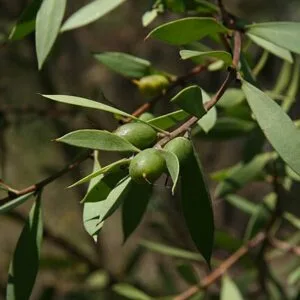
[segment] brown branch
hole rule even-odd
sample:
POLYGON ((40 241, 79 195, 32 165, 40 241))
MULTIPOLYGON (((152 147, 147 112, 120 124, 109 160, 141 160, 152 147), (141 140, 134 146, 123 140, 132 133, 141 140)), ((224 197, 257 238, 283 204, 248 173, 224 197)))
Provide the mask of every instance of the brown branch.
POLYGON ((173 300, 185 300, 192 296, 200 290, 208 288, 212 284, 222 277, 225 272, 229 269, 245 255, 253 248, 257 246, 266 239, 266 235, 264 232, 260 232, 246 244, 241 247, 222 263, 221 262, 220 266, 213 271, 201 280, 199 284, 191 286, 189 289, 178 295, 173 300))
POLYGON ((279 240, 275 238, 269 238, 269 243, 274 247, 284 252, 288 252, 297 256, 300 256, 300 247, 295 245, 292 245, 284 241, 279 240))

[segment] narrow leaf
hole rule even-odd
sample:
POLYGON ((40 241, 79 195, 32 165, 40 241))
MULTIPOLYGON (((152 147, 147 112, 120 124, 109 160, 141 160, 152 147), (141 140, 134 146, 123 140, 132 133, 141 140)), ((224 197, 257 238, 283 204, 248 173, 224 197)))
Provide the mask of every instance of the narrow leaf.
POLYGON ((282 64, 282 66, 278 76, 274 87, 272 91, 272 93, 276 94, 280 94, 285 90, 287 86, 290 81, 291 76, 292 72, 292 64, 286 61, 285 60, 282 64))
POLYGON ((232 58, 231 54, 225 51, 215 51, 203 52, 191 50, 181 50, 180 53, 181 58, 184 60, 188 59, 192 59, 197 63, 201 64, 202 63, 208 58, 216 59, 224 61, 226 65, 231 65, 232 63, 232 58))
POLYGON ((31 292, 34 285, 38 270, 42 238, 43 226, 42 220, 41 201, 40 197, 38 197, 31 210, 27 221, 26 222, 18 241, 12 260, 10 264, 6 298, 8 300, 26 300, 30 298, 31 292))
POLYGON ((95 0, 80 9, 72 15, 66 20, 61 29, 61 33, 62 32, 70 30, 84 26, 93 22, 100 18, 114 9, 124 2, 126 0, 95 0))
POLYGON ((208 35, 228 31, 225 27, 212 18, 189 17, 187 18, 181 19, 164 24, 156 28, 148 34, 147 38, 152 37, 174 45, 181 45, 185 44, 199 40, 208 35))
POLYGON ((97 130, 93 129, 89 130, 90 129, 80 130, 71 132, 55 140, 60 142, 79 147, 88 148, 98 150, 109 151, 128 152, 126 151, 135 152, 139 152, 139 149, 134 146, 129 142, 123 138, 117 135, 107 131, 97 130))
POLYGON ((6 213, 7 212, 13 209, 22 204, 31 198, 31 197, 34 193, 32 192, 18 197, 12 200, 5 204, 0 206, 0 214, 6 213))
POLYGON ((237 286, 232 280, 230 277, 226 276, 224 276, 222 281, 221 296, 220 300, 243 300, 243 297, 239 290, 237 286))
POLYGON ((185 111, 192 115, 197 116, 195 117, 201 118, 206 112, 203 105, 202 94, 201 88, 195 85, 186 88, 182 90, 170 100, 175 103, 179 106, 185 111))
POLYGON ((43 0, 42 4, 37 14, 36 21, 36 36, 35 34, 36 42, 36 49, 39 69, 41 69, 57 37, 59 30, 64 14, 66 6, 66 0, 62 0, 58 1, 54 0, 43 0))
POLYGON ((299 176, 300 174, 300 132, 289 117, 281 108, 278 104, 261 91, 246 81, 243 81, 242 88, 246 96, 248 102, 253 112, 260 127, 271 144, 282 158, 299 176))
POLYGON ((160 116, 156 118, 150 120, 148 123, 160 128, 164 130, 166 130, 174 126, 179 122, 184 120, 191 115, 182 110, 178 110, 168 114, 160 116))
POLYGON ((258 210, 259 209, 257 204, 253 203, 246 199, 238 195, 233 194, 229 194, 224 197, 224 199, 232 205, 234 206, 241 211, 250 215, 251 215, 255 214, 258 210))
POLYGON ((131 285, 124 283, 118 283, 120 284, 115 284, 112 289, 113 289, 113 291, 122 296, 128 299, 137 300, 149 300, 153 299, 153 298, 147 295, 147 294, 131 285))

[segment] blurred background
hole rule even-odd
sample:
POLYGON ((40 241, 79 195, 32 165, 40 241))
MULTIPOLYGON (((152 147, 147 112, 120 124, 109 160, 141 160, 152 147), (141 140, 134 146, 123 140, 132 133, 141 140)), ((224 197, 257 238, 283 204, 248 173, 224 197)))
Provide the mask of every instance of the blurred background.
MULTIPOLYGON (((127 2, 98 21, 80 29, 61 34, 43 70, 38 73, 34 44, 34 36, 0 47, 0 178, 15 188, 20 189, 39 181, 62 168, 76 156, 78 149, 51 142, 56 138, 72 130, 83 128, 94 128, 112 130, 119 125, 109 114, 49 102, 37 94, 67 94, 103 101, 103 95, 115 106, 130 113, 146 101, 131 82, 100 65, 92 56, 92 52, 111 51, 125 52, 150 60, 157 68, 175 75, 184 75, 194 64, 179 60, 178 49, 153 40, 143 41, 150 29, 176 15, 161 16, 147 28, 143 28, 141 18, 144 12, 151 7, 151 0, 136 0, 127 2)), ((164 186, 164 182, 157 183, 156 192, 142 224, 126 244, 122 246, 122 235, 119 210, 107 221, 102 231, 97 246, 85 231, 82 224, 82 207, 79 203, 85 192, 85 186, 71 189, 65 188, 89 172, 93 162, 88 161, 45 188, 43 199, 43 208, 46 232, 42 250, 41 265, 32 299, 119 299, 109 288, 115 282, 130 281, 153 296, 173 294, 189 287, 176 273, 174 259, 148 250, 139 244, 144 239, 160 242, 182 248, 193 250, 175 199, 171 197, 169 189, 164 186)), ((225 6, 233 13, 250 21, 300 20, 300 4, 298 0, 224 0, 225 6)), ((0 299, 4 299, 4 293, 10 259, 21 231, 23 222, 32 203, 27 203, 17 209, 16 213, 0 216, 0 299)), ((230 141, 197 139, 197 145, 206 173, 233 165, 241 159, 245 136, 230 141)), ((220 201, 215 201, 214 206, 219 234, 226 232, 239 237, 246 223, 245 217, 220 201)), ((0 0, 0 38, 6 35, 29 1, 23 0, 0 0)), ((218 72, 202 73, 192 80, 211 93, 215 92, 223 77, 218 72)), ((261 75, 266 87, 272 83, 267 80, 276 80, 281 61, 271 56, 261 75)), ((268 192, 268 186, 252 184, 241 192, 256 201, 268 192)), ((67 16, 89 2, 84 0, 68 1, 67 16)), ((169 103, 160 101, 152 112, 157 115, 171 111, 169 103)), ((117 159, 115 155, 104 153, 100 157, 103 165, 117 159)), ((225 257, 227 252, 217 248, 219 258, 225 257)), ((214 185, 209 182, 213 192, 214 185)))

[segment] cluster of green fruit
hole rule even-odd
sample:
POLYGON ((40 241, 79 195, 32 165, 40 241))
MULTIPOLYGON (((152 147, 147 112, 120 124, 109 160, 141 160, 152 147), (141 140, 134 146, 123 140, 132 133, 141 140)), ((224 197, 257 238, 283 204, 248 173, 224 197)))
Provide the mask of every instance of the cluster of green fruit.
MULTIPOLYGON (((153 147, 157 141, 157 133, 151 126, 144 123, 136 122, 121 125, 114 133, 125 139, 138 148, 142 150, 131 161, 129 167, 129 174, 134 181, 138 183, 154 183, 166 170, 166 162, 162 150, 170 152, 176 155, 179 161, 181 167, 184 167, 193 153, 193 149, 191 141, 184 137, 177 137, 171 140, 161 149, 153 147)), ((139 117, 143 120, 148 120, 154 117, 151 113, 146 113, 139 117)))

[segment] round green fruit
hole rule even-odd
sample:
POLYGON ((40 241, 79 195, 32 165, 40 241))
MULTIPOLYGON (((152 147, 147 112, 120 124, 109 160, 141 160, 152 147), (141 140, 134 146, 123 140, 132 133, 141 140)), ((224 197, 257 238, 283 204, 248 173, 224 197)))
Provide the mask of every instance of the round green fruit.
POLYGON ((136 147, 140 149, 144 149, 150 147, 154 145, 157 139, 157 132, 150 126, 146 124, 138 122, 133 122, 135 123, 131 123, 125 124, 119 127, 114 133, 119 136, 125 139, 135 146, 136 147))
POLYGON ((157 75, 152 75, 146 76, 142 78, 137 82, 138 86, 139 89, 142 94, 146 96, 153 97, 159 94, 165 89, 166 89, 169 84, 169 81, 165 76, 156 74, 157 75))
POLYGON ((182 137, 176 137, 169 142, 165 145, 164 150, 171 152, 176 155, 179 161, 182 166, 186 164, 189 159, 193 154, 193 147, 191 142, 189 139, 182 137))
POLYGON ((134 181, 138 183, 152 183, 156 181, 162 174, 166 169, 166 163, 164 158, 160 151, 154 148, 150 148, 143 151, 137 154, 132 160, 129 166, 129 174, 134 181))
POLYGON ((151 120, 155 118, 155 117, 152 113, 146 112, 142 114, 141 114, 139 118, 140 120, 145 121, 146 121, 146 122, 151 120))

